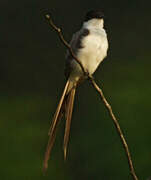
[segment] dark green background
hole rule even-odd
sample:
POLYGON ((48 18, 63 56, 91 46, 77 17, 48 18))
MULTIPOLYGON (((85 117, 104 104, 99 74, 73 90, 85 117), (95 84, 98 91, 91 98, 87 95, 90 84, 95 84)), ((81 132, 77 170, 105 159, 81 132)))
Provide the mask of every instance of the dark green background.
POLYGON ((64 86, 65 80, 63 76, 66 50, 59 40, 56 34, 46 22, 42 15, 47 10, 51 12, 57 25, 63 28, 65 38, 69 41, 72 34, 79 29, 85 12, 91 9, 102 9, 106 15, 105 26, 107 30, 110 47, 108 52, 108 56, 95 73, 95 77, 98 84, 103 88, 104 92, 114 111, 120 123, 128 142, 136 170, 137 174, 141 180, 145 179, 151 175, 151 123, 150 119, 151 107, 151 73, 150 69, 151 65, 150 58, 151 58, 150 43, 151 24, 150 22, 151 14, 149 1, 143 1, 135 0, 131 1, 87 0, 67 1, 43 0, 15 0, 11 1, 5 0, 1 0, 0 7, 0 105, 0 179, 7 180, 57 180, 61 179, 68 180, 132 180, 126 157, 113 123, 99 97, 88 81, 78 87, 73 115, 68 155, 66 163, 63 160, 63 154, 62 147, 64 128, 64 118, 60 125, 57 138, 49 164, 49 168, 45 177, 42 173, 42 167, 43 159, 48 137, 47 134, 51 121, 64 86))

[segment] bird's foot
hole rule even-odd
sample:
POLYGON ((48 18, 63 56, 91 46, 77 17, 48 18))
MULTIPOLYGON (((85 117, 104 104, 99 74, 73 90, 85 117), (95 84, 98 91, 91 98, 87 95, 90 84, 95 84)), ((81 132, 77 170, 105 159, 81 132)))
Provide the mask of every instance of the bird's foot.
POLYGON ((89 80, 91 81, 95 79, 94 78, 93 76, 89 74, 88 79, 89 80))
POLYGON ((88 71, 87 69, 84 73, 84 76, 87 78, 85 79, 91 80, 95 78, 88 72, 88 71))
POLYGON ((84 75, 87 79, 88 78, 90 74, 89 73, 87 69, 84 73, 84 75))

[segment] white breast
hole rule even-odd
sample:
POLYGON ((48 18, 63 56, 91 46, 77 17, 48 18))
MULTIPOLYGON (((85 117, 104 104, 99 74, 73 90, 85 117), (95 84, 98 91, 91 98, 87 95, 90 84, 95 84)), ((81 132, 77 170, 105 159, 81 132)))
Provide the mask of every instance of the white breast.
POLYGON ((85 69, 91 74, 93 74, 97 68, 98 66, 101 62, 105 58, 107 54, 108 44, 107 37, 104 29, 103 28, 101 29, 90 29, 90 31, 89 35, 84 38, 82 42, 82 44, 83 48, 79 50, 78 57, 78 58, 82 63, 85 69))

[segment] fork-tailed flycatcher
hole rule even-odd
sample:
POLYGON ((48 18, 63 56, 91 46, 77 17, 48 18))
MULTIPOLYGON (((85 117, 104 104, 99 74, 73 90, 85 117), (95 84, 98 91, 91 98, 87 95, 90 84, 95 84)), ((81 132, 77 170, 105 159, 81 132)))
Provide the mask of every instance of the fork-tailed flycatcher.
MULTIPOLYGON (((81 63, 88 74, 91 75, 94 73, 98 66, 103 60, 107 56, 108 44, 107 36, 106 32, 104 28, 104 24, 103 13, 99 11, 93 10, 94 11, 89 11, 86 15, 81 29, 73 35, 70 45, 73 52, 77 58, 81 63)), ((76 89, 82 80, 86 79, 81 67, 68 51, 67 53, 66 60, 65 77, 66 75, 67 81, 64 90, 59 103, 56 111, 54 115, 51 127, 49 133, 49 139, 44 162, 45 170, 47 167, 47 162, 49 158, 55 139, 57 126, 59 121, 64 114, 66 120, 65 129, 63 149, 64 151, 64 158, 66 159, 67 148, 69 137, 70 127, 73 108, 74 98, 76 89)))

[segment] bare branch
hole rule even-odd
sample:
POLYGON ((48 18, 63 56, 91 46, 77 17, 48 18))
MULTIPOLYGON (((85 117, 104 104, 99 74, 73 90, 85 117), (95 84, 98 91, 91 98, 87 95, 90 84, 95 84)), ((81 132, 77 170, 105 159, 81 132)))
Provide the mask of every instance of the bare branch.
POLYGON ((134 180, 138 180, 137 176, 136 176, 132 161, 132 160, 129 149, 128 145, 121 129, 117 119, 116 118, 114 114, 110 105, 106 99, 102 91, 99 87, 94 80, 95 79, 90 79, 92 83, 93 86, 100 95, 103 102, 111 117, 116 128, 121 140, 123 146, 127 157, 130 170, 130 171, 132 175, 134 180))
POLYGON ((70 46, 64 38, 62 34, 62 33, 61 29, 56 26, 53 22, 49 14, 44 15, 49 22, 49 23, 52 27, 58 34, 61 41, 67 48, 71 54, 74 59, 78 62, 82 69, 85 75, 86 73, 91 82, 93 86, 99 94, 105 106, 108 111, 111 118, 112 119, 118 133, 120 137, 121 142, 122 144, 127 157, 128 162, 131 175, 134 180, 138 180, 138 179, 135 172, 131 156, 128 146, 128 145, 125 138, 123 133, 121 129, 118 121, 114 114, 110 105, 106 99, 103 93, 103 92, 96 83, 93 77, 88 75, 80 61, 77 58, 74 54, 70 46))
POLYGON ((84 74, 88 74, 87 73, 84 68, 82 64, 77 58, 74 54, 70 46, 64 38, 62 33, 61 29, 56 26, 53 22, 49 14, 46 14, 45 17, 48 21, 49 23, 58 34, 61 41, 67 48, 72 56, 78 63, 82 69, 82 72, 83 70, 84 74))

